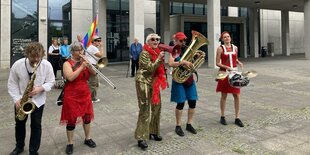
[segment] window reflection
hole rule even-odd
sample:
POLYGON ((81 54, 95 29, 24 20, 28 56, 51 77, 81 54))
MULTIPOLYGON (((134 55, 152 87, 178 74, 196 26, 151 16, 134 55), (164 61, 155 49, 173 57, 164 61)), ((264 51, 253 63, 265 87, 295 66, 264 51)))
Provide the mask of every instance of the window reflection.
POLYGON ((49 0, 48 5, 48 11, 49 19, 54 20, 70 20, 71 8, 71 1, 69 0, 49 0))
POLYGON ((24 57, 23 52, 23 50, 27 43, 35 41, 38 41, 38 5, 37 0, 12 0, 12 10, 11 15, 12 13, 11 22, 11 65, 17 60, 23 57, 24 57))
POLYGON ((48 0, 48 45, 50 45, 52 40, 52 38, 57 39, 59 44, 61 44, 63 36, 64 37, 68 38, 69 44, 71 43, 71 0, 48 0))

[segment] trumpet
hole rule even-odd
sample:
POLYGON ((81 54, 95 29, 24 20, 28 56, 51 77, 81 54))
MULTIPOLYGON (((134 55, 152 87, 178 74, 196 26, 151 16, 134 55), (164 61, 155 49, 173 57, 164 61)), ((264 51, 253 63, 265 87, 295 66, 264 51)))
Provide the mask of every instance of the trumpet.
MULTIPOLYGON (((85 55, 80 54, 80 57, 84 59, 97 74, 103 79, 114 89, 116 89, 116 87, 110 79, 109 79, 99 70, 93 65, 91 63, 85 56, 85 55)), ((97 62, 96 66, 99 68, 102 68, 106 66, 107 64, 107 58, 100 58, 97 62)), ((85 50, 89 55, 90 55, 97 60, 97 58, 95 58, 96 57, 92 55, 85 50)))

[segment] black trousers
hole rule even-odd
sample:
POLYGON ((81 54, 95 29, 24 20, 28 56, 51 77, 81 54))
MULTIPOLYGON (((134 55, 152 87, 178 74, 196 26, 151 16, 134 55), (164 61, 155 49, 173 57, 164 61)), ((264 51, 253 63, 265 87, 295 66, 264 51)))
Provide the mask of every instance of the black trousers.
POLYGON ((135 70, 136 72, 139 68, 139 64, 137 63, 139 63, 139 59, 137 60, 133 60, 132 58, 131 71, 131 75, 132 77, 135 76, 135 70))
MULTIPOLYGON (((40 108, 38 108, 36 107, 34 111, 30 114, 31 122, 31 126, 30 124, 31 130, 29 146, 29 150, 30 154, 35 153, 39 150, 41 139, 41 128, 42 130, 41 124, 44 106, 43 104, 40 108)), ((15 110, 15 131, 16 147, 21 148, 23 148, 25 145, 26 127, 26 123, 29 116, 26 116, 25 120, 19 121, 21 120, 16 119, 16 107, 15 110)))

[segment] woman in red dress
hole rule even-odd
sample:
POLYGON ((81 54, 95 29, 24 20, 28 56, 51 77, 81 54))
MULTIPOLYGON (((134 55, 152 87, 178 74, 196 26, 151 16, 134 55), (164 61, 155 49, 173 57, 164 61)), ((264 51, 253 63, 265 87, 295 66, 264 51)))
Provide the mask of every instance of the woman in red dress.
MULTIPOLYGON (((216 60, 216 64, 219 68, 220 66, 220 71, 225 71, 231 72, 229 71, 237 70, 237 64, 242 68, 243 68, 243 64, 237 59, 238 53, 237 55, 238 50, 236 46, 231 43, 231 38, 229 32, 225 31, 221 34, 221 40, 225 43, 217 48, 216 60)), ((225 110, 227 95, 229 93, 233 94, 234 99, 235 111, 235 124, 239 126, 240 127, 244 127, 244 125, 240 119, 239 120, 240 110, 240 88, 236 88, 229 85, 228 79, 228 75, 226 78, 222 80, 218 80, 217 89, 216 87, 216 92, 221 92, 221 97, 220 104, 221 114, 220 123, 224 125, 227 125, 224 112, 225 112, 225 110)))
POLYGON ((68 142, 67 144, 66 151, 67 154, 73 154, 73 133, 76 124, 83 122, 83 126, 85 135, 85 139, 84 144, 92 148, 96 147, 95 143, 90 137, 90 123, 94 118, 93 108, 91 99, 91 95, 87 80, 88 81, 90 74, 96 74, 94 70, 91 68, 89 63, 85 61, 84 52, 83 48, 81 43, 77 42, 73 42, 70 46, 71 57, 72 58, 65 62, 63 66, 64 76, 67 81, 64 87, 64 93, 62 110, 60 124, 66 125, 68 142))

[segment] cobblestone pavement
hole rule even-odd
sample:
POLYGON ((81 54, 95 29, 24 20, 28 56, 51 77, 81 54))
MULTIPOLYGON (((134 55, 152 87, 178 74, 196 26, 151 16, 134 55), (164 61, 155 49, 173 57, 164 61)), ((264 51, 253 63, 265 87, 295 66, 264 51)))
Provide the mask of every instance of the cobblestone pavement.
MULTIPOLYGON (((174 132, 175 125, 174 104, 169 102, 170 94, 170 88, 162 92, 161 133, 164 139, 160 142, 148 141, 149 147, 147 151, 140 150, 134 137, 138 111, 134 78, 126 78, 127 64, 110 65, 102 72, 115 83, 117 88, 115 91, 102 80, 99 91, 100 102, 94 103, 95 119, 92 125, 92 137, 97 144, 96 148, 92 149, 83 144, 84 136, 81 124, 77 126, 75 134, 74 154, 81 155, 93 155, 102 154, 106 155, 117 154, 131 155, 142 154, 164 154, 181 155, 231 154, 310 154, 310 108, 309 104, 310 96, 310 61, 304 59, 304 55, 296 55, 288 57, 280 56, 254 59, 244 59, 245 70, 256 70, 260 75, 252 79, 250 85, 241 89, 241 118, 245 125, 244 129, 234 125, 234 114, 233 97, 229 94, 226 109, 227 126, 219 125, 219 102, 220 94, 215 93, 216 83, 214 79, 216 70, 203 66, 199 70, 198 92, 199 96, 193 126, 197 128, 198 134, 194 135, 186 131, 184 137, 177 136, 174 132)), ((61 90, 53 89, 48 95, 43 117, 43 129, 41 146, 39 151, 41 155, 65 154, 66 138, 65 126, 59 125, 61 107, 53 104, 61 90)), ((2 68, 0 75, 0 150, 0 154, 8 154, 15 148, 13 105, 7 91, 7 81, 9 70, 2 68)), ((29 130, 30 121, 28 121, 25 151, 21 155, 28 154, 29 130)), ((187 117, 187 104, 182 118, 184 130, 187 117)), ((169 79, 171 84, 171 75, 169 79)))

